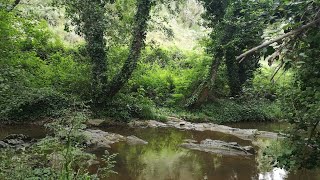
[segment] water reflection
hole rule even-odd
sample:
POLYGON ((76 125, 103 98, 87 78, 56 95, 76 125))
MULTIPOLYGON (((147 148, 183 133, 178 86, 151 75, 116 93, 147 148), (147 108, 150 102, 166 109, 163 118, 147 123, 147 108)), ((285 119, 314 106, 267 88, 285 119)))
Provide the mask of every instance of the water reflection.
POLYGON ((36 139, 44 138, 46 135, 47 131, 43 126, 37 125, 14 125, 8 126, 10 125, 5 126, 1 126, 0 124, 0 140, 11 134, 24 134, 36 139))
POLYGON ((259 180, 283 180, 287 178, 287 174, 288 174, 284 169, 278 168, 274 168, 271 172, 261 173, 259 175, 259 180))
MULTIPOLYGON (((320 180, 320 171, 301 171, 294 173, 285 173, 281 170, 274 170, 268 173, 260 173, 258 167, 259 155, 260 151, 256 151, 258 155, 247 157, 236 157, 222 156, 196 151, 189 150, 179 147, 184 139, 193 139, 199 141, 209 138, 229 142, 236 142, 243 146, 252 145, 250 141, 245 141, 233 136, 217 132, 203 131, 205 132, 187 131, 182 131, 175 129, 154 129, 150 128, 144 129, 132 129, 124 127, 118 127, 114 128, 108 128, 103 130, 124 135, 134 135, 149 142, 149 145, 134 146, 130 146, 124 143, 113 144, 111 151, 113 153, 118 153, 116 170, 119 174, 107 179, 118 180, 195 180, 201 179, 216 180, 258 180, 275 180, 279 179, 298 180, 320 180)), ((46 132, 44 128, 39 126, 5 126, 0 128, 0 139, 12 133, 22 133, 30 136, 34 138, 40 138, 44 137, 46 132)), ((101 156, 105 150, 96 151, 98 156, 101 156)), ((265 140, 260 142, 265 144, 269 143, 265 140)), ((269 127, 275 127, 270 125, 269 127)))
POLYGON ((179 180, 214 179, 258 179, 257 167, 254 156, 250 157, 229 157, 189 150, 179 147, 184 139, 194 139, 199 141, 207 138, 234 141, 245 144, 249 144, 249 142, 241 140, 232 136, 227 136, 220 133, 206 132, 181 131, 173 129, 130 129, 129 132, 140 138, 147 140, 150 144, 141 146, 130 146, 124 143, 118 143, 112 147, 112 151, 118 153, 116 170, 120 174, 112 176, 112 179, 119 179, 158 180, 165 180, 170 179, 179 180))

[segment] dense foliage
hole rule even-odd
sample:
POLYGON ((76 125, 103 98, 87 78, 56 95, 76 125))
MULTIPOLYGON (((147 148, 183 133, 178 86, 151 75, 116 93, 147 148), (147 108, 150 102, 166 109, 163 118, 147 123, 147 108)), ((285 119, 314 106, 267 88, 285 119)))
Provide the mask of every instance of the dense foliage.
MULTIPOLYGON (((280 166, 284 166, 288 168, 306 168, 311 169, 319 167, 320 157, 319 158, 320 148, 320 143, 319 139, 320 135, 319 129, 320 117, 320 93, 319 95, 320 81, 319 71, 320 67, 319 58, 320 57, 319 44, 320 40, 319 25, 318 24, 300 32, 292 37, 288 38, 275 48, 278 53, 275 57, 279 59, 280 63, 279 68, 289 69, 294 72, 293 79, 291 86, 283 90, 281 94, 283 104, 283 109, 288 115, 289 122, 294 125, 290 137, 291 141, 285 143, 289 149, 275 158, 280 162, 280 166)), ((279 4, 276 8, 275 18, 281 18, 282 22, 285 22, 284 30, 289 31, 298 26, 305 25, 314 21, 319 21, 320 1, 286 1, 282 4, 279 4)))
MULTIPOLYGON (((55 119, 65 116, 64 110, 80 104, 87 104, 92 112, 91 118, 110 118, 117 121, 127 122, 135 118, 165 120, 169 115, 198 122, 205 121, 220 123, 247 121, 255 121, 286 120, 294 126, 285 145, 286 151, 272 155, 277 166, 289 168, 315 168, 320 166, 320 134, 319 130, 320 118, 320 71, 320 43, 319 23, 320 19, 320 0, 200 0, 179 1, 129 0, 49 0, 44 1, 32 0, 28 4, 22 1, 0 0, 0 121, 8 123, 50 118, 55 119), (262 47, 258 44, 280 37, 283 37, 262 47), (249 48, 255 48, 248 53, 249 48)), ((54 136, 55 143, 61 152, 69 148, 75 151, 79 150, 61 143, 54 136)), ((8 152, 10 156, 26 161, 31 157, 8 152)), ((12 168, 6 159, 0 168, 5 169, 12 168)), ((61 175, 50 169, 46 169, 57 177, 61 175)), ((68 172, 72 170, 68 165, 64 165, 68 172)), ((36 172, 28 172, 31 178, 36 172)), ((28 162, 24 168, 30 169, 28 162)), ((68 159, 70 165, 74 159, 68 159)), ((1 173, 0 177, 8 175, 1 173)))

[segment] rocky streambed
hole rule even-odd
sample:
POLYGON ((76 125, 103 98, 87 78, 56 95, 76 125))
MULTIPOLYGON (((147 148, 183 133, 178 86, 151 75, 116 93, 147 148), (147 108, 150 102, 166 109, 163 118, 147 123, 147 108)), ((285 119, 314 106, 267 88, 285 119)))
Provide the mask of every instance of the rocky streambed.
MULTIPOLYGON (((213 132, 217 132, 229 135, 234 136, 243 140, 251 141, 254 145, 257 139, 280 139, 284 138, 284 136, 275 132, 261 131, 257 129, 246 129, 234 128, 227 126, 210 123, 193 123, 182 120, 177 118, 172 117, 165 123, 153 120, 142 121, 136 120, 137 121, 132 121, 127 125, 132 128, 174 128, 179 130, 200 131, 198 132, 208 131, 213 132)), ((236 142, 232 142, 210 139, 206 138, 201 140, 199 142, 193 139, 185 139, 183 143, 180 144, 181 147, 188 149, 206 152, 223 155, 240 156, 246 156, 254 154, 254 149, 251 145, 243 146, 240 145, 236 142)), ((144 145, 149 143, 135 136, 123 136, 119 134, 105 132, 100 130, 89 130, 84 131, 87 135, 87 141, 90 146, 94 146, 101 147, 110 148, 112 144, 122 141, 122 142, 126 142, 130 145, 144 145)), ((89 125, 93 126, 98 127, 104 124, 104 120, 89 120, 89 125)))
MULTIPOLYGON (((103 127, 103 120, 91 120, 87 129, 82 132, 85 136, 85 143, 89 149, 89 152, 95 153, 99 158, 106 154, 106 150, 110 153, 117 153, 115 171, 119 173, 108 178, 113 180, 126 179, 136 180, 141 179, 153 179, 157 180, 168 179, 180 180, 207 179, 268 179, 277 176, 291 180, 299 179, 296 174, 289 174, 283 170, 271 171, 267 173, 260 173, 258 166, 258 162, 259 147, 254 144, 260 139, 265 140, 283 138, 283 136, 265 129, 267 131, 261 131, 258 123, 250 127, 258 127, 258 129, 246 128, 237 128, 209 123, 191 123, 175 118, 170 118, 168 122, 164 123, 152 120, 148 121, 133 121, 127 126, 103 127)), ((19 127, 0 127, 0 147, 19 148, 26 148, 37 140, 45 136, 46 132, 42 126, 19 127), (15 133, 22 133, 26 135, 9 135, 15 133)), ((310 172, 302 175, 307 179, 317 179, 319 173, 315 172, 310 172)))
MULTIPOLYGON (((254 148, 251 146, 242 146, 235 142, 226 142, 219 140, 206 139, 199 142, 196 140, 190 139, 186 139, 178 146, 188 149, 201 151, 206 152, 223 155, 238 156, 248 156, 254 154, 254 148)), ((83 132, 86 136, 86 143, 88 147, 101 148, 111 148, 111 145, 120 142, 124 142, 130 145, 144 145, 148 144, 148 142, 137 137, 133 135, 128 136, 124 136, 119 134, 107 132, 100 130, 89 129, 83 132)))
MULTIPOLYGON (((277 133, 265 131, 260 131, 256 129, 246 129, 234 128, 227 126, 210 123, 193 123, 172 117, 165 123, 153 120, 143 121, 133 121, 128 124, 129 127, 134 128, 174 128, 180 130, 198 131, 201 132, 206 131, 217 132, 237 137, 243 140, 246 140, 254 142, 257 138, 274 139, 283 138, 285 137, 277 133)), ((129 145, 146 145, 148 142, 133 135, 124 135, 108 132, 97 128, 103 124, 103 120, 90 120, 88 125, 95 129, 88 129, 81 131, 84 135, 87 147, 94 148, 111 148, 111 145, 116 143, 123 142, 127 143, 129 145)), ((192 139, 187 139, 182 142, 180 146, 188 149, 206 152, 224 155, 241 156, 246 156, 254 154, 254 149, 251 145, 243 146, 240 145, 236 142, 230 142, 206 138, 199 141, 192 139)), ((22 134, 12 134, 0 140, 0 148, 21 148, 28 147, 37 140, 22 134)))
POLYGON ((213 123, 193 123, 182 120, 177 118, 173 117, 169 118, 168 122, 164 123, 152 120, 144 121, 133 121, 129 123, 129 126, 134 127, 143 127, 160 128, 171 127, 184 130, 206 131, 210 131, 219 132, 235 136, 240 138, 244 140, 248 140, 253 141, 258 138, 273 139, 284 138, 284 135, 279 133, 264 131, 260 131, 257 129, 247 129, 233 128, 228 126, 215 124, 213 123))

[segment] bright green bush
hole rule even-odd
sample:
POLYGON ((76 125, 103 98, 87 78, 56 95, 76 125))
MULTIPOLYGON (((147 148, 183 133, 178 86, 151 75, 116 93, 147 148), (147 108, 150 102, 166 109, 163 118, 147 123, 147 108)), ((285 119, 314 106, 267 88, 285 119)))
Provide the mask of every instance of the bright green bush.
POLYGON ((0 78, 0 120, 11 120, 18 121, 48 117, 57 116, 60 110, 68 106, 69 99, 86 100, 90 100, 90 67, 84 53, 76 51, 71 48, 66 48, 60 40, 49 31, 47 24, 43 21, 40 22, 17 16, 13 13, 9 13, 0 9, 0 42, 0 78))
MULTIPOLYGON (((293 80, 293 73, 290 71, 285 71, 281 70, 281 72, 280 72, 273 77, 273 76, 275 72, 275 67, 277 67, 278 66, 271 67, 267 67, 267 65, 263 65, 254 73, 254 77, 253 79, 249 81, 249 86, 244 87, 244 95, 251 98, 271 98, 267 96, 273 96, 275 97, 271 99, 273 99, 277 98, 283 91, 283 89, 286 89, 290 87, 293 80)), ((264 64, 265 62, 261 63, 264 64)))
POLYGON ((155 111, 155 106, 154 102, 149 99, 145 97, 139 92, 140 93, 136 93, 124 94, 120 93, 107 104, 106 104, 104 109, 97 112, 96 116, 105 117, 111 117, 118 121, 122 121, 127 122, 133 119, 133 118, 146 119, 163 119, 163 118, 156 114, 155 111))
POLYGON ((159 106, 169 106, 178 105, 190 95, 195 87, 199 84, 206 74, 207 66, 211 58, 202 52, 194 52, 184 51, 174 48, 169 49, 164 47, 158 48, 152 48, 148 47, 144 52, 138 67, 130 81, 128 86, 131 91, 135 91, 140 88, 144 89, 146 96, 150 98, 159 106))

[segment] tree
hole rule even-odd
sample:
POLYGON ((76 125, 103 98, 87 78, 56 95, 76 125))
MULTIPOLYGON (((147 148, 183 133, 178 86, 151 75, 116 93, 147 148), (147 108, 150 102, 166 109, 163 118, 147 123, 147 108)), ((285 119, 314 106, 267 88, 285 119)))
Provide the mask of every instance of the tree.
POLYGON ((76 28, 76 32, 84 37, 86 41, 86 48, 92 62, 92 71, 93 103, 95 107, 99 107, 105 102, 119 92, 119 91, 128 80, 136 67, 146 37, 147 23, 150 18, 150 12, 151 8, 155 3, 151 0, 137 0, 137 10, 134 19, 134 29, 132 35, 132 39, 129 56, 124 64, 118 74, 114 76, 110 82, 107 81, 108 77, 107 71, 108 67, 107 49, 106 45, 111 42, 107 42, 106 33, 108 30, 108 18, 106 17, 108 6, 116 1, 102 0, 71 0, 62 2, 66 7, 67 14, 71 19, 73 24, 76 28))
POLYGON ((278 59, 279 65, 275 73, 276 74, 280 68, 291 69, 294 73, 294 81, 290 89, 284 89, 280 96, 283 104, 282 110, 288 114, 289 120, 293 127, 289 135, 289 140, 284 142, 289 148, 285 151, 280 155, 274 158, 277 166, 289 169, 299 169, 303 168, 310 169, 318 168, 320 165, 320 133, 319 129, 320 119, 320 70, 320 49, 319 51, 320 44, 320 0, 282 0, 275 4, 270 24, 286 24, 283 28, 284 34, 280 35, 272 40, 268 41, 245 52, 237 57, 240 62, 244 62, 246 56, 264 48, 274 48, 274 54, 263 54, 266 56, 271 55, 267 58, 271 64, 278 59), (276 43, 275 47, 270 45, 276 43))
POLYGON ((107 87, 105 91, 107 97, 112 98, 115 94, 119 92, 119 91, 128 80, 131 76, 133 72, 137 65, 138 60, 140 56, 142 48, 143 48, 147 30, 147 23, 150 18, 150 12, 151 8, 154 3, 150 0, 140 0, 139 3, 136 15, 135 16, 135 25, 133 33, 133 39, 132 41, 130 50, 129 55, 122 68, 119 73, 115 76, 107 87))
POLYGON ((213 30, 210 36, 211 41, 207 46, 208 51, 212 54, 213 59, 207 79, 196 89, 192 96, 188 101, 187 106, 193 106, 198 105, 206 101, 206 100, 214 98, 214 87, 215 81, 220 64, 224 62, 227 68, 226 74, 228 78, 228 83, 230 90, 230 96, 236 96, 240 94, 242 90, 242 85, 253 76, 253 72, 258 66, 258 59, 255 54, 251 55, 248 62, 244 64, 238 64, 235 57, 237 53, 253 44, 257 44, 261 42, 261 38, 267 17, 264 10, 270 7, 269 1, 261 1, 257 2, 249 1, 241 1, 237 0, 221 1, 220 0, 212 1, 202 0, 207 11, 205 17, 209 22, 208 26, 214 29, 213 30))

